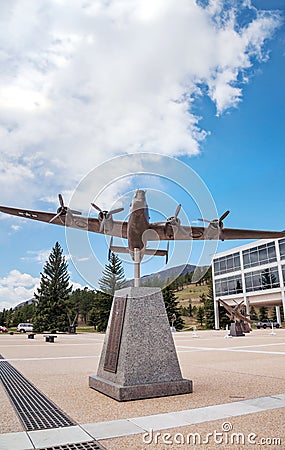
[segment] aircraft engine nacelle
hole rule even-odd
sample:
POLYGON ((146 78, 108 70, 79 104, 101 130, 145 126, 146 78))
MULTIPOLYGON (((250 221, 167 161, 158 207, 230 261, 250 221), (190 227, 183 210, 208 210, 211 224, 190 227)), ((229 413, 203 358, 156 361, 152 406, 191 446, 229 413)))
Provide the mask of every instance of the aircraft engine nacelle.
POLYGON ((103 231, 108 234, 109 233, 112 231, 113 225, 113 221, 112 214, 108 213, 108 211, 100 211, 98 215, 98 219, 100 222, 100 231, 103 231))
POLYGON ((168 218, 167 217, 166 224, 168 224, 172 226, 180 226, 181 221, 180 220, 178 217, 172 216, 168 218))

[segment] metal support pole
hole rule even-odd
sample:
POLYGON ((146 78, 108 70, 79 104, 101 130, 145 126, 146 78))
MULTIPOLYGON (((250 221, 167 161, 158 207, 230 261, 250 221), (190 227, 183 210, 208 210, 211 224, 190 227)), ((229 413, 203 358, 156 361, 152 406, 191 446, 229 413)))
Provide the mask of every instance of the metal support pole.
POLYGON ((138 248, 134 248, 134 287, 139 287, 140 285, 140 264, 141 260, 140 255, 140 251, 138 248))
POLYGON ((218 330, 220 329, 219 316, 219 305, 218 300, 217 302, 215 295, 214 298, 214 308, 215 324, 215 329, 218 330))
POLYGON ((214 307, 215 325, 215 329, 218 330, 220 325, 219 322, 219 304, 216 297, 215 280, 214 262, 212 260, 212 271, 213 277, 212 281, 213 285, 213 295, 214 307))
POLYGON ((280 306, 275 306, 276 310, 276 313, 277 321, 281 327, 281 319, 280 306))

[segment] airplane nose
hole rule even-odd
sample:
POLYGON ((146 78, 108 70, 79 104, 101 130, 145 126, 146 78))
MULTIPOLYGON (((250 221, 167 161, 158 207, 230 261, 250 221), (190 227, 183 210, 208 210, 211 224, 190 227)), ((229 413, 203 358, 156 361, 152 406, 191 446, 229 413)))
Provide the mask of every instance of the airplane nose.
POLYGON ((143 190, 137 190, 136 193, 136 198, 141 199, 145 199, 145 191, 143 190))

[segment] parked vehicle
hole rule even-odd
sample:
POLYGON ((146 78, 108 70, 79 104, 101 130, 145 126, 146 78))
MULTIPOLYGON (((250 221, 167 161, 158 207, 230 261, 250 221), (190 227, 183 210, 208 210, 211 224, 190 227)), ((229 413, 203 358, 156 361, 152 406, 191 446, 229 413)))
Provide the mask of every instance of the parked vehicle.
POLYGON ((17 331, 23 333, 28 332, 32 332, 33 330, 33 324, 29 323, 20 323, 17 327, 17 331))
POLYGON ((4 332, 4 333, 8 332, 8 329, 4 326, 0 326, 0 332, 4 332))
POLYGON ((259 322, 255 322, 254 324, 258 329, 262 328, 266 329, 267 327, 272 328, 272 326, 278 328, 280 327, 280 324, 278 322, 270 320, 271 319, 264 319, 264 320, 259 322))

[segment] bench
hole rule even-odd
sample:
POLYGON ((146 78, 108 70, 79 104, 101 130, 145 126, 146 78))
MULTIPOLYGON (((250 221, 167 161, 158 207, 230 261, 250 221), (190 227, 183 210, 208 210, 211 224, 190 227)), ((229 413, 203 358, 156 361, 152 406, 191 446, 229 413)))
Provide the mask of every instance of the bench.
POLYGON ((29 333, 28 335, 28 339, 34 339, 35 333, 29 333))
POLYGON ((54 343, 54 339, 58 337, 55 335, 44 335, 46 343, 47 342, 49 342, 54 343))

